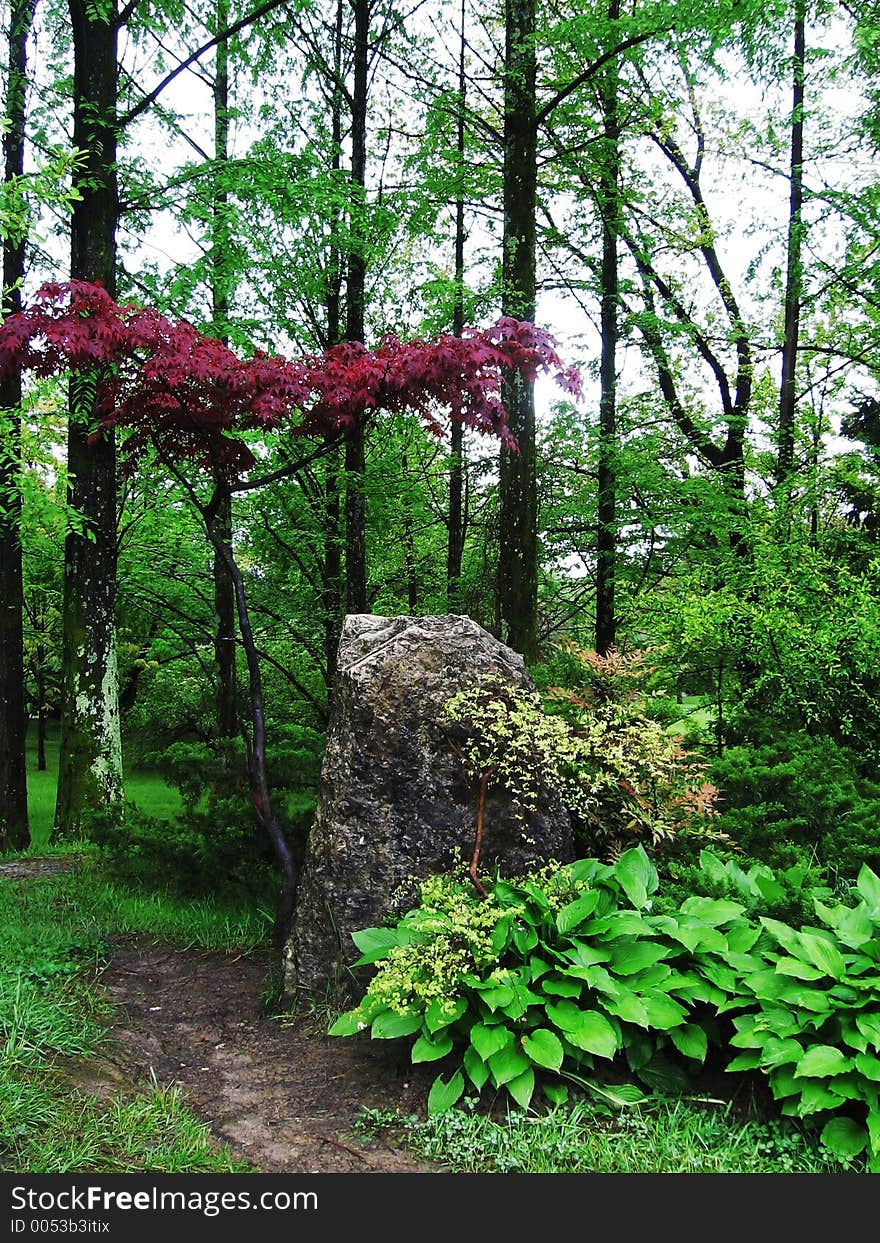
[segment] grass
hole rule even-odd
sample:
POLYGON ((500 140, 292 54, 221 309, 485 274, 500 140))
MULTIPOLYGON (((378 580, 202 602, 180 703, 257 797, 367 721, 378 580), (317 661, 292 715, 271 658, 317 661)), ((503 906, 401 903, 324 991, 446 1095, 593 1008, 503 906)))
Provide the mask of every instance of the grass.
POLYGON ((268 917, 231 905, 175 900, 167 895, 134 891, 103 876, 91 846, 82 845, 83 865, 75 872, 18 882, 0 881, 0 1167, 8 1172, 57 1173, 70 1171, 231 1172, 249 1168, 233 1161, 227 1148, 214 1143, 207 1128, 189 1113, 178 1091, 157 1086, 126 1089, 110 1100, 79 1090, 65 1073, 65 1058, 89 1059, 99 1054, 113 1016, 97 978, 112 939, 122 932, 143 933, 182 945, 226 950, 251 948, 265 939, 268 917))
MULTIPOLYGON (((59 753, 58 723, 49 722, 47 726, 46 753, 47 768, 42 772, 37 769, 36 732, 34 726, 29 730, 26 752, 31 849, 42 851, 48 846, 54 819, 59 753)), ((179 792, 161 779, 156 773, 132 768, 125 771, 125 788, 126 798, 137 805, 143 812, 159 819, 171 819, 182 811, 182 802, 179 792)))
POLYGON ((583 1103, 552 1109, 545 1113, 510 1113, 504 1121, 458 1108, 423 1120, 378 1110, 362 1110, 357 1127, 366 1137, 390 1130, 419 1158, 440 1162, 455 1173, 783 1173, 840 1174, 843 1168, 823 1155, 816 1142, 795 1124, 737 1119, 730 1106, 697 1103, 673 1098, 658 1098, 652 1102, 612 1116, 583 1103))

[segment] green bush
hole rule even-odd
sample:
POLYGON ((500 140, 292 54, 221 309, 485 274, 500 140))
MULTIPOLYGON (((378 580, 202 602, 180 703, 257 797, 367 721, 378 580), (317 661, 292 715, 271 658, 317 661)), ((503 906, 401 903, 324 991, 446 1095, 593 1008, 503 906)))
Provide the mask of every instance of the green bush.
MULTIPOLYGON (((496 881, 483 901, 457 881, 435 876, 422 885, 422 904, 392 927, 366 929, 353 938, 362 954, 357 965, 380 964, 360 1004, 333 1023, 330 1035, 351 1035, 368 1029, 374 1038, 410 1038, 412 1062, 444 1062, 428 1097, 429 1114, 443 1112, 463 1097, 468 1081, 478 1094, 488 1087, 505 1092, 525 1110, 539 1085, 553 1103, 563 1098, 568 1081, 623 1104, 641 1099, 643 1090, 683 1090, 713 1050, 743 1049, 726 1068, 764 1074, 783 1114, 823 1122, 822 1141, 840 1160, 851 1161, 867 1148, 871 1168, 880 1169, 880 1002, 880 879, 865 866, 846 902, 829 903, 825 888, 813 893, 813 907, 823 926, 797 929, 765 915, 750 916, 743 901, 692 894, 675 910, 655 911, 659 874, 642 847, 636 847, 610 866, 593 859, 546 867, 517 881, 496 881), (599 1080, 602 1067, 639 1081, 614 1085, 599 1080)), ((768 869, 743 873, 750 892, 778 901, 784 888, 768 869)), ((723 861, 705 851, 704 868, 718 883, 723 861)))
POLYGON ((863 862, 880 872, 880 784, 861 776, 857 756, 832 740, 800 733, 783 735, 762 745, 730 747, 713 765, 713 778, 723 790, 722 814, 717 825, 750 854, 777 868, 793 865, 805 850, 813 851, 820 863, 846 877, 854 877, 863 862))

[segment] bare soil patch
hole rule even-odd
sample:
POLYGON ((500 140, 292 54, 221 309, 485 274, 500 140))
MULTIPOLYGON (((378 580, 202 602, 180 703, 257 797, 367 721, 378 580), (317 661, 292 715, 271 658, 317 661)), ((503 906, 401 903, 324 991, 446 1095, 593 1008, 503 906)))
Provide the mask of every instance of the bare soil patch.
POLYGON ((358 1137, 354 1124, 362 1106, 424 1114, 427 1091, 435 1074, 402 1062, 386 1042, 325 1037, 315 1020, 278 1020, 265 1015, 262 996, 269 960, 260 954, 238 956, 176 949, 139 940, 120 944, 103 974, 103 983, 118 1013, 103 1060, 78 1068, 77 1083, 90 1091, 118 1091, 121 1083, 146 1084, 152 1073, 161 1085, 179 1085, 192 1112, 208 1124, 215 1139, 227 1143, 235 1156, 261 1172, 307 1173, 432 1172, 441 1167, 416 1163, 386 1135, 368 1143, 358 1137))

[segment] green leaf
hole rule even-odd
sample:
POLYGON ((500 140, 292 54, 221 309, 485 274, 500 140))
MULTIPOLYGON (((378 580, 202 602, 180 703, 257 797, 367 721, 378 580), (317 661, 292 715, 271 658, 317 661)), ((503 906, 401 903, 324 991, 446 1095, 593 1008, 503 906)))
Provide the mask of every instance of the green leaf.
POLYGON ((352 939, 357 947, 361 952, 361 956, 355 965, 367 965, 386 957, 393 948, 405 942, 408 938, 406 931, 393 928, 374 927, 361 930, 352 934, 352 939))
POLYGON ((880 1059, 868 1053, 860 1053, 855 1058, 855 1066, 858 1071, 867 1078, 873 1081, 880 1081, 880 1059))
POLYGON ((775 963, 775 973, 803 980, 810 981, 822 978, 823 971, 810 963, 806 963, 799 959, 782 955, 775 963))
POLYGON ((827 1045, 815 1045, 808 1050, 797 1064, 795 1075, 800 1078, 808 1076, 815 1077, 831 1076, 843 1073, 851 1069, 853 1065, 853 1060, 845 1056, 838 1048, 827 1045))
POLYGON ((633 906, 637 909, 643 908, 647 902, 648 895, 656 891, 659 881, 657 870, 642 846, 638 846, 623 853, 619 858, 613 868, 613 873, 633 906))
POLYGON ((611 969, 619 975, 631 975, 669 956, 671 952, 669 948, 655 943, 644 941, 633 941, 628 943, 625 941, 612 946, 611 969))
POLYGON ((565 1085, 543 1083, 542 1088, 543 1094, 552 1105, 557 1106, 565 1104, 569 1096, 569 1090, 565 1085))
POLYGON ((861 897, 865 900, 871 913, 872 917, 876 918, 880 913, 880 879, 867 865, 863 864, 857 877, 856 888, 861 897))
POLYGON ((746 908, 741 904, 727 899, 715 899, 699 896, 691 896, 683 902, 680 909, 683 913, 692 916, 713 927, 729 922, 742 914, 746 908))
POLYGON ((802 931, 801 937, 804 948, 811 962, 826 975, 838 981, 844 975, 846 970, 844 958, 838 949, 823 937, 813 935, 802 931))
POLYGON ((799 1063, 803 1056, 804 1052, 802 1045, 794 1038, 780 1038, 776 1036, 770 1036, 762 1046, 760 1064, 766 1071, 782 1065, 799 1063))
POLYGON ((575 928, 587 918, 592 915, 596 908, 599 898, 599 894, 596 890, 581 896, 560 909, 556 917, 556 929, 561 934, 566 934, 575 928))
POLYGON ((499 1051, 513 1044, 515 1035, 505 1026, 500 1024, 494 1025, 475 1024, 471 1029, 470 1036, 470 1043, 482 1059, 486 1061, 499 1051))
POLYGON ((465 1070, 478 1092, 482 1090, 489 1077, 489 1068, 474 1048, 469 1046, 463 1056, 463 1065, 465 1070))
POLYGON ((351 1036, 363 1029, 365 1025, 359 1011, 355 1009, 339 1016, 328 1031, 328 1036, 351 1036))
POLYGON ((848 1160, 862 1152, 868 1141, 868 1134, 866 1128, 848 1117, 836 1117, 827 1122, 821 1133, 821 1141, 838 1159, 848 1160))
POLYGON ((634 993, 628 990, 620 989, 616 997, 605 999, 604 1004, 608 1011, 616 1017, 644 1028, 649 1026, 648 1013, 644 1001, 634 993))
POLYGON ((522 1046, 524 1050, 535 1064, 545 1069, 558 1070, 562 1065, 564 1054, 563 1046, 557 1036, 546 1028, 538 1028, 522 1038, 522 1046))
POLYGON ((688 1012, 669 997, 658 995, 644 997, 648 1019, 651 1026, 663 1030, 669 1030, 681 1025, 688 1012))
POLYGON ((447 1055, 453 1047, 453 1039, 446 1033, 435 1039, 424 1034, 415 1041, 411 1051, 411 1061, 415 1063, 439 1060, 447 1055))
POLYGON ((492 1055, 488 1060, 489 1066, 495 1084, 498 1088, 509 1082, 531 1068, 531 1063, 527 1055, 514 1045, 512 1045, 492 1055))
POLYGON ((432 1033, 450 1025, 463 1015, 467 1008, 467 1001, 463 998, 457 998, 450 1001, 435 999, 429 1004, 425 1013, 425 1026, 432 1033))
POLYGON ((545 994, 570 998, 579 996, 583 991, 583 983, 579 981, 565 978, 555 975, 542 981, 541 987, 545 994))
POLYGON ((756 1069, 761 1065, 761 1060, 759 1052, 756 1049, 738 1054, 725 1068, 725 1072, 731 1072, 756 1069))
POLYGON ((805 1082, 801 1079, 800 1097, 797 1103, 797 1115, 803 1117, 813 1113, 839 1109, 843 1103, 843 1096, 833 1091, 825 1082, 814 1080, 809 1080, 805 1082))
POLYGON ((705 1059, 708 1047, 708 1038, 703 1028, 697 1024, 687 1023, 670 1031, 670 1038, 675 1047, 686 1057, 697 1060, 702 1063, 705 1059))
POLYGON ((459 1069, 451 1077, 448 1082, 444 1082, 442 1076, 437 1076, 428 1094, 427 1109, 428 1116, 433 1116, 447 1111, 456 1103, 463 1093, 465 1085, 464 1078, 459 1069))
POLYGON ((521 1108, 527 1110, 533 1095, 535 1086, 535 1076, 534 1071, 530 1065, 526 1070, 513 1079, 506 1081, 507 1090, 521 1108))
POLYGON ((804 958, 804 951, 799 933, 786 924, 762 916, 759 921, 770 934, 789 954, 802 959, 804 958))
POLYGON ((880 1014, 868 1013, 870 1014, 860 1014, 856 1016, 855 1020, 858 1030, 873 1044, 875 1048, 880 1049, 880 1014))
POLYGON ((512 939, 517 951, 524 956, 538 944, 538 936, 537 932, 533 926, 529 924, 524 924, 517 922, 514 926, 512 939))
POLYGON ((568 1041, 577 1048, 601 1057, 610 1059, 614 1057, 618 1048, 618 1036, 608 1019, 597 1011, 581 1011, 575 1024, 562 1028, 568 1041))
POLYGON ((390 1010, 386 1010, 379 1014, 371 1025, 371 1038, 388 1039, 393 1039, 413 1034, 422 1027, 422 1014, 410 1013, 401 1014, 390 1010))

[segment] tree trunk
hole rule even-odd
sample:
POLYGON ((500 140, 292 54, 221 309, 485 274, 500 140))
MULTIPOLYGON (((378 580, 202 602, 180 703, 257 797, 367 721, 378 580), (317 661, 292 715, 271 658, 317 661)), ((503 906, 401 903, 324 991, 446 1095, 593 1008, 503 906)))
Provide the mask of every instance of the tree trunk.
MULTIPOLYGON (((447 551, 447 606, 450 612, 459 613, 462 607, 460 582, 465 539, 466 518, 463 501, 465 464, 464 457, 464 430, 461 422, 453 422, 451 430, 447 551)), ((465 0, 461 0, 457 129, 457 189, 455 209, 454 268, 455 292, 452 331, 454 336, 461 336, 464 326, 464 264, 465 232, 464 179, 465 157, 465 111, 467 102, 465 8, 465 0)))
MULTIPOLYGON (((601 87, 603 122, 603 142, 600 173, 600 207, 602 220, 600 397, 599 414, 600 431, 597 479, 598 504, 597 525, 597 560, 595 650, 604 657, 614 644, 616 635, 615 596, 617 532, 616 519, 617 480, 616 375, 618 332, 618 245, 620 206, 620 127, 618 113, 618 90, 616 65, 612 63, 601 87)), ((612 22, 620 17, 620 0, 612 0, 607 14, 612 22)))
POLYGON ((784 298, 784 333, 779 408, 777 482, 788 491, 794 469, 796 380, 802 285, 802 250, 804 233, 803 196, 804 93, 805 89, 805 28, 806 0, 795 0, 793 75, 793 99, 791 125, 790 179, 790 195, 786 284, 784 298))
MULTIPOLYGON (((21 447, 21 375, 12 375, 0 382, 0 417, 4 421, 0 443, 0 851, 26 848, 29 840, 25 750, 27 723, 23 645, 23 581, 20 531, 22 508, 18 482, 21 447)), ((3 143, 6 184, 23 174, 24 165, 27 41, 37 0, 12 0, 8 41, 8 69, 3 143)), ((25 274, 25 236, 8 235, 3 242, 3 315, 21 311, 20 282, 25 274)))
MULTIPOLYGON (((535 22, 536 0, 506 0, 505 25, 503 204, 502 314, 533 322, 536 297, 536 225, 537 151, 535 22)), ((519 453, 502 448, 500 460, 500 503, 499 598, 501 619, 507 630, 506 641, 530 662, 537 656, 537 587, 538 553, 535 408, 533 384, 517 374, 506 376, 502 390, 509 426, 518 443, 519 453)))
MULTIPOLYGON (((122 757, 115 640, 116 550, 116 450, 113 432, 105 430, 94 444, 87 442, 95 420, 95 400, 98 376, 78 376, 71 381, 68 435, 68 501, 84 519, 84 534, 70 532, 65 545, 60 763, 55 818, 56 835, 79 837, 92 810, 121 811, 123 796, 122 757)), ((115 294, 116 228, 118 209, 116 176, 117 22, 115 0, 96 8, 85 0, 69 0, 74 50, 74 108, 73 145, 85 154, 74 180, 81 197, 74 205, 71 232, 71 278, 102 283, 111 295, 115 294)))
MULTIPOLYGON (((366 148, 369 50, 370 0, 353 0, 354 18, 354 61, 351 118, 351 143, 352 149, 350 183, 351 207, 347 280, 346 323, 346 340, 363 343, 365 332, 365 298, 366 252, 365 220, 366 148)), ((358 425, 347 439, 345 455, 346 487, 346 557, 347 609, 349 613, 367 613, 366 511, 365 478, 366 467, 364 426, 358 425)))
MULTIPOLYGON (((228 201, 225 179, 228 159, 229 109, 228 41, 222 40, 217 44, 213 88, 214 111, 215 169, 212 190, 211 284, 213 332, 223 343, 228 344, 230 304, 228 201)), ((235 596, 233 584, 223 557, 214 549, 213 573, 216 625, 214 649, 217 674, 216 723, 218 739, 229 739, 238 735, 236 664, 235 596)), ((224 542, 232 543, 232 497, 228 489, 221 489, 221 499, 216 522, 224 542)), ((216 0, 216 29, 218 34, 229 27, 229 0, 216 0)))

